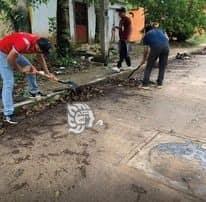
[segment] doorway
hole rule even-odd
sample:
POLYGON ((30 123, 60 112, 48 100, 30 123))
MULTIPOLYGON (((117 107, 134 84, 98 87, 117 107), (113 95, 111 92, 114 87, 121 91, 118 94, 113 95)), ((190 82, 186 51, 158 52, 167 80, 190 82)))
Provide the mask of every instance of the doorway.
POLYGON ((79 43, 87 43, 88 41, 88 13, 87 4, 85 3, 75 2, 75 9, 74 7, 75 15, 75 34, 76 42, 79 43))

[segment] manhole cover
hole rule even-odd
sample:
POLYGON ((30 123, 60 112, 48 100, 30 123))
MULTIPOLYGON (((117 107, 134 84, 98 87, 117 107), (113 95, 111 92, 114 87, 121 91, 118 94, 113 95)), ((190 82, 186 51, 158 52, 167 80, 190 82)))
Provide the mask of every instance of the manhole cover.
POLYGON ((185 182, 191 189, 193 186, 203 182, 206 187, 206 150, 199 145, 191 142, 185 143, 166 143, 160 144, 154 147, 150 151, 149 160, 153 169, 164 176, 176 181, 181 182, 185 182))
POLYGON ((160 134, 155 140, 148 145, 138 154, 129 162, 129 165, 136 168, 144 170, 147 175, 160 179, 164 183, 169 184, 175 187, 191 193, 197 196, 206 197, 206 150, 203 145, 198 144, 191 141, 185 141, 184 139, 167 135, 160 134))

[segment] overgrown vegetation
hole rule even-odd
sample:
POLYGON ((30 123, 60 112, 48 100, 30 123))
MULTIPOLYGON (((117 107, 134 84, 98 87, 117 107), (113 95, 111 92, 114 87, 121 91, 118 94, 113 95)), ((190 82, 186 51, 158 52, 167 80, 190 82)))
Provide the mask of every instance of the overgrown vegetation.
POLYGON ((198 45, 204 43, 202 44, 206 44, 206 32, 205 34, 199 35, 195 35, 187 41, 195 45, 198 45))
POLYGON ((56 35, 57 30, 56 21, 56 17, 49 17, 49 33, 53 35, 53 34, 56 35))
POLYGON ((0 0, 0 12, 1 20, 11 25, 10 29, 12 29, 16 31, 26 31, 31 32, 31 26, 30 21, 29 12, 28 8, 31 7, 36 8, 42 3, 46 3, 50 0, 0 0))
POLYGON ((53 65, 54 65, 58 67, 64 66, 62 67, 68 67, 75 66, 77 63, 78 62, 74 59, 73 58, 71 55, 69 55, 65 57, 62 56, 57 53, 56 49, 54 49, 49 56, 49 58, 48 58, 52 66, 53 65))

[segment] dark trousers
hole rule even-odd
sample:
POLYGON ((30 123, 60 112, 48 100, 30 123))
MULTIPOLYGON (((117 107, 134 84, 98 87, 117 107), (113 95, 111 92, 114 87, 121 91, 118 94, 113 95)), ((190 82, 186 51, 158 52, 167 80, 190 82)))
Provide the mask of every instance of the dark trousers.
POLYGON ((162 85, 164 78, 165 70, 168 62, 169 48, 170 47, 157 47, 155 48, 151 48, 150 53, 148 58, 147 63, 144 74, 143 84, 147 85, 148 83, 149 85, 150 74, 151 76, 152 69, 154 66, 157 59, 159 58, 159 72, 157 82, 160 85, 162 85))
POLYGON ((128 45, 126 41, 124 40, 120 40, 119 43, 119 60, 117 66, 119 69, 122 65, 122 63, 125 59, 127 66, 131 66, 131 60, 128 53, 128 45))

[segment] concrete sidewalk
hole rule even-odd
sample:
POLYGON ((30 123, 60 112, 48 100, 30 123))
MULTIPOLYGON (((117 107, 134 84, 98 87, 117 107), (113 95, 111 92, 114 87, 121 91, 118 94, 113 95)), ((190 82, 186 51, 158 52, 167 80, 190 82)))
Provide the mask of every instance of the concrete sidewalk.
MULTIPOLYGON (((118 76, 119 74, 118 73, 114 74, 111 69, 111 68, 116 66, 116 60, 113 64, 109 63, 108 67, 104 67, 103 65, 95 63, 93 64, 87 69, 81 72, 70 74, 72 75, 64 75, 59 77, 62 79, 70 79, 79 84, 80 85, 85 85, 90 83, 94 83, 111 76, 118 76)), ((190 53, 195 52, 202 49, 206 44, 203 44, 195 47, 185 48, 177 48, 171 47, 170 54, 169 58, 171 59, 175 57, 178 52, 183 53, 183 52, 190 53)), ((41 81, 40 86, 44 92, 48 92, 46 93, 51 93, 51 88, 47 88, 51 86, 51 82, 49 81, 45 81, 42 83, 41 81)), ((140 62, 142 58, 142 55, 139 56, 135 58, 133 53, 132 63, 132 67, 136 68, 140 62)), ((57 90, 63 86, 55 83, 52 83, 52 88, 53 92, 57 90)), ((125 71, 120 73, 120 74, 127 73, 129 71, 125 71)), ((127 64, 123 64, 124 67, 127 64)))
MULTIPOLYGON (((80 72, 74 73, 69 75, 67 74, 59 76, 59 78, 63 80, 67 80, 69 79, 79 84, 80 85, 86 85, 88 84, 97 82, 105 79, 108 77, 118 76, 119 74, 117 73, 113 73, 111 68, 116 66, 116 62, 115 60, 113 64, 110 63, 107 67, 106 67, 101 64, 95 63, 91 64, 91 66, 84 70, 80 72)), ((60 84, 49 81, 45 80, 42 82, 41 80, 39 84, 41 89, 45 92, 49 94, 55 91, 55 92, 59 90, 57 89, 65 88, 60 84)), ((175 57, 178 52, 182 53, 184 52, 189 53, 197 51, 202 49, 206 44, 202 44, 202 45, 194 47, 186 48, 171 48, 170 54, 169 58, 171 59, 175 57)), ((132 67, 136 68, 140 62, 142 58, 142 55, 139 56, 135 58, 133 53, 132 60, 132 67)), ((122 74, 127 73, 132 70, 128 70, 130 71, 125 71, 120 73, 120 76, 122 74)), ((123 64, 123 68, 125 66, 126 68, 126 64, 123 64)))

